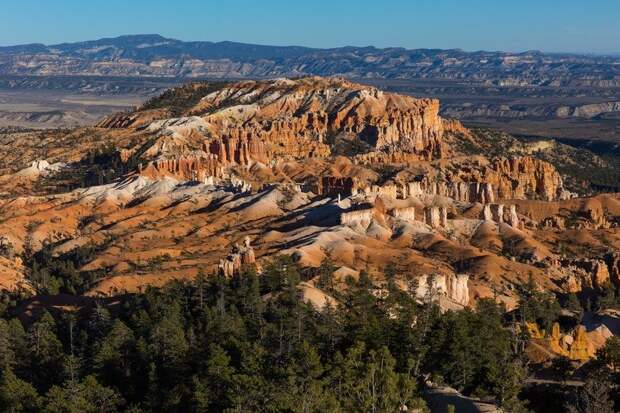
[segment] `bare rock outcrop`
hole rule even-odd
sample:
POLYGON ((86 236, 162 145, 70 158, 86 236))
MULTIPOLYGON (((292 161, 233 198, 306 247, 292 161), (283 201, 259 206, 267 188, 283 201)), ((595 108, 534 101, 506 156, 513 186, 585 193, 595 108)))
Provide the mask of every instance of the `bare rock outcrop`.
POLYGON ((248 165, 253 161, 259 161, 265 163, 269 162, 265 142, 256 135, 249 131, 244 130, 240 128, 229 130, 229 135, 219 138, 214 139, 208 143, 205 143, 205 150, 209 153, 215 155, 222 165, 234 164, 243 165, 248 165))
POLYGON ((447 209, 444 207, 429 207, 424 209, 425 219, 425 223, 434 229, 442 227, 446 227, 447 223, 447 209))
POLYGON ((368 227, 374 215, 374 209, 370 208, 368 209, 356 210, 348 212, 341 213, 340 217, 340 221, 341 225, 352 226, 357 226, 368 227))
POLYGON ((487 183, 477 182, 455 182, 431 181, 428 177, 424 177, 422 180, 398 185, 398 191, 403 199, 424 195, 438 195, 448 197, 461 202, 473 203, 477 202, 482 203, 494 202, 495 197, 492 185, 487 183))
POLYGON ((451 274, 447 275, 424 275, 418 278, 418 286, 416 292, 416 297, 420 299, 427 299, 436 300, 442 297, 446 297, 458 304, 466 307, 469 303, 469 289, 468 287, 469 275, 465 274, 451 274))
POLYGON ((469 304, 469 290, 468 286, 469 276, 468 274, 457 274, 455 275, 451 274, 447 276, 447 294, 450 299, 461 305, 466 306, 469 304))
POLYGON ((561 268, 563 272, 567 274, 563 280, 564 288, 569 292, 579 292, 586 288, 601 288, 606 284, 610 282, 610 273, 607 265, 605 261, 582 258, 578 259, 563 259, 554 265, 558 268, 561 268))
POLYGON ((493 185, 497 193, 497 199, 539 199, 547 201, 559 200, 564 192, 562 178, 554 166, 546 162, 528 156, 497 160, 484 170, 484 181, 493 185))
POLYGON ((355 189, 352 193, 357 194, 362 193, 368 197, 372 197, 383 196, 395 199, 398 197, 399 191, 399 187, 396 185, 387 184, 389 185, 373 185, 369 186, 359 189, 355 189))
POLYGON ((590 342, 585 327, 582 325, 578 325, 576 329, 570 334, 562 334, 558 323, 557 322, 553 324, 550 336, 547 339, 549 344, 549 348, 556 354, 567 357, 572 360, 577 361, 585 361, 591 358, 595 354, 594 346, 590 342))
POLYGON ((569 352, 569 358, 572 360, 585 361, 594 355, 594 351, 593 346, 589 343, 585 327, 582 325, 578 325, 576 329, 573 337, 573 341, 570 347, 569 352))
POLYGON ((514 228, 519 228, 520 222, 518 215, 516 211, 516 205, 512 204, 507 207, 503 204, 485 204, 482 210, 480 218, 485 221, 492 221, 498 223, 505 223, 509 225, 514 228))
POLYGON ((202 154, 192 156, 185 156, 173 159, 160 159, 150 162, 145 166, 139 165, 138 172, 143 175, 151 177, 170 176, 183 180, 204 181, 209 177, 221 177, 223 174, 223 169, 216 157, 202 154))
POLYGON ((562 199, 566 195, 561 176, 552 164, 529 157, 518 157, 516 158, 499 158, 487 165, 474 164, 463 166, 457 171, 442 169, 439 176, 422 176, 417 181, 400 184, 398 190, 401 197, 406 198, 424 195, 438 195, 448 197, 461 202, 486 204, 509 199, 536 199, 551 201, 562 199))
POLYGON ((391 211, 391 215, 395 218, 411 222, 415 221, 416 216, 415 209, 414 207, 408 207, 404 208, 396 208, 391 211))
POLYGON ((519 228, 520 224, 520 221, 518 216, 517 211, 516 205, 512 204, 510 205, 509 205, 507 213, 505 211, 505 220, 507 224, 514 228, 519 228))
POLYGON ((331 196, 338 195, 347 196, 353 193, 355 184, 353 179, 349 177, 341 177, 325 176, 321 178, 318 184, 317 193, 320 195, 324 195, 331 196))
POLYGON ((220 260, 218 267, 220 274, 226 277, 231 277, 243 267, 249 265, 254 264, 256 261, 254 250, 251 244, 250 238, 246 236, 243 245, 235 244, 232 249, 231 253, 224 259, 220 260))

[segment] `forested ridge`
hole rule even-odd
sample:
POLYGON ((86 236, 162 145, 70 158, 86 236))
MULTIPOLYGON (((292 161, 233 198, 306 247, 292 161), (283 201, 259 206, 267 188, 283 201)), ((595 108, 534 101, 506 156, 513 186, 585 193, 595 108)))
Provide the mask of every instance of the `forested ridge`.
MULTIPOLYGON (((327 262, 311 274, 299 269, 289 257, 278 257, 258 275, 252 267, 229 279, 201 274, 193 283, 177 282, 125 298, 119 306, 107 308, 103 304, 81 311, 40 312, 24 323, 14 316, 15 308, 8 304, 0 321, 0 410, 10 412, 356 412, 394 412, 426 408, 421 395, 426 381, 446 383, 468 394, 489 398, 510 412, 528 411, 519 396, 527 372, 521 346, 523 337, 512 328, 503 308, 491 300, 481 300, 475 310, 441 313, 430 297, 422 303, 415 301, 406 289, 398 288, 389 270, 387 284, 380 292, 363 272, 358 280, 348 279, 347 288, 336 291, 332 286, 333 267, 327 262), (303 302, 296 286, 302 278, 318 275, 320 284, 338 299, 339 305, 318 310, 303 302)), ((530 305, 532 319, 549 310, 530 305)), ((416 288, 414 279, 410 281, 408 290, 416 288)))

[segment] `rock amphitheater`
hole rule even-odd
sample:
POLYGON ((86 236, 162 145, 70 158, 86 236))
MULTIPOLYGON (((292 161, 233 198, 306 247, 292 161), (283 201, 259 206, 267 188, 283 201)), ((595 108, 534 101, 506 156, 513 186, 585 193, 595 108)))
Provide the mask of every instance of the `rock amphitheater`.
MULTIPOLYGON (((552 164, 528 154, 489 158, 482 152, 474 156, 460 151, 458 141, 480 146, 479 137, 456 121, 440 118, 438 100, 419 99, 386 92, 338 78, 305 78, 225 83, 175 113, 163 104, 109 117, 93 127, 72 132, 70 144, 48 151, 48 159, 33 158, 41 153, 20 149, 24 143, 17 138, 0 148, 4 151, 22 151, 0 167, 0 285, 7 291, 34 291, 20 256, 47 248, 57 257, 84 246, 96 246, 97 254, 78 271, 105 273, 85 294, 103 296, 139 291, 177 279, 193 279, 199 272, 231 276, 249 264, 260 268, 277 254, 289 254, 303 266, 318 267, 326 258, 351 277, 365 270, 378 285, 383 284, 386 265, 397 264, 399 273, 418 280, 417 298, 434 297, 445 309, 464 308, 483 298, 494 298, 512 309, 517 301, 516 287, 532 278, 540 290, 575 292, 609 283, 620 285, 620 194, 600 194, 581 199, 564 187, 562 174, 552 164), (82 167, 86 178, 96 163, 116 174, 104 182, 77 181, 82 167), (113 148, 108 157, 93 157, 96 146, 113 148)), ((550 334, 557 352, 582 357, 588 350, 581 343, 589 332, 577 330, 573 345, 565 344, 555 331, 550 334)), ((317 289, 316 280, 308 280, 302 288, 317 289)), ((330 296, 320 302, 335 302, 330 296)))

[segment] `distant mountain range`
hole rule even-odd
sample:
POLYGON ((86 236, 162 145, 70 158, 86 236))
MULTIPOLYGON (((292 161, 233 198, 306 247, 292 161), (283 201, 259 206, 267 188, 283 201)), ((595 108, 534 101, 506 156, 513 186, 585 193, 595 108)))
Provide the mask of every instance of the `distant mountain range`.
POLYGON ((34 44, 0 47, 0 75, 77 76, 173 77, 180 78, 254 78, 313 75, 340 75, 352 78, 383 79, 434 79, 459 80, 501 86, 529 86, 620 87, 620 56, 600 56, 565 54, 548 54, 536 51, 517 53, 451 50, 360 47, 344 47, 329 49, 319 49, 295 46, 267 46, 230 42, 182 41, 155 35, 132 35, 90 41, 52 45, 34 44))

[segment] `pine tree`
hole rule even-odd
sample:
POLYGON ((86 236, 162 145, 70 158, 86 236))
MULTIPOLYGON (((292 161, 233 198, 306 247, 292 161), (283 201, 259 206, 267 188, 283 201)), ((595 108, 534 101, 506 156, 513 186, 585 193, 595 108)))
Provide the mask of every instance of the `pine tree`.
POLYGON ((93 368, 99 372, 99 376, 103 378, 105 383, 113 383, 126 391, 131 390, 132 363, 135 356, 135 347, 136 343, 133 331, 124 323, 120 320, 116 320, 113 324, 109 333, 102 340, 96 352, 93 357, 93 368))
POLYGON ((605 346, 598 350, 597 355, 597 359, 609 366, 614 373, 617 372, 620 367, 620 338, 616 336, 612 336, 606 341, 605 346))
POLYGON ((341 366, 335 371, 343 377, 332 377, 332 382, 337 382, 339 397, 345 411, 355 412, 360 411, 378 413, 394 412, 401 408, 402 396, 399 390, 399 377, 395 370, 395 361, 387 348, 383 347, 377 351, 373 350, 367 351, 362 343, 359 343, 349 349, 345 358, 341 362, 341 366))
POLYGON ((336 268, 333 262, 328 258, 324 258, 321 262, 321 264, 318 270, 319 274, 318 286, 323 289, 329 291, 334 291, 335 286, 334 283, 334 273, 336 268))
POLYGON ((37 322, 32 324, 28 330, 26 338, 27 347, 29 352, 28 357, 28 367, 27 372, 30 380, 36 387, 43 388, 60 380, 64 367, 64 350, 62 344, 56 335, 55 321, 48 312, 44 312, 37 322))
POLYGON ((0 371, 4 371, 10 369, 15 365, 16 361, 16 356, 13 347, 11 337, 11 333, 10 329, 9 324, 6 320, 0 318, 0 371))
POLYGON ((574 394, 574 398, 567 401, 567 412, 570 413, 614 413, 614 403, 610 398, 611 386, 605 377, 600 377, 596 374, 587 378, 585 384, 574 394))
POLYGON ((77 383, 69 381, 63 386, 53 386, 45 396, 43 412, 47 413, 111 413, 118 412, 120 407, 125 403, 116 390, 100 385, 93 376, 88 376, 82 381, 77 383))
POLYGON ((30 384, 20 379, 14 374, 10 368, 2 370, 0 381, 0 410, 8 413, 31 412, 38 412, 40 407, 39 400, 39 396, 35 388, 30 384))

